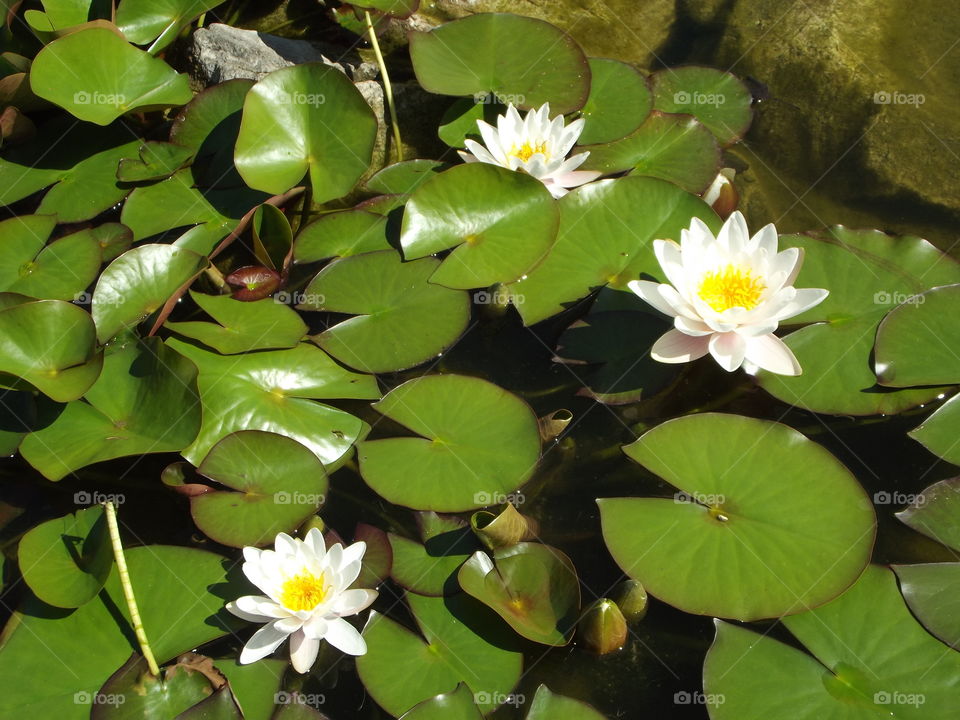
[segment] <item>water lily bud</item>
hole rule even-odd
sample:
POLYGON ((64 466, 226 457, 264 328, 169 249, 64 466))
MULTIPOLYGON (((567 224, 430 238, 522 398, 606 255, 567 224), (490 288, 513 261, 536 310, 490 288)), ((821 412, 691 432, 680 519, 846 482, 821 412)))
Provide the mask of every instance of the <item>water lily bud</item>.
POLYGON ((248 302, 263 299, 273 294, 280 287, 281 277, 276 271, 262 266, 246 266, 236 270, 226 277, 225 281, 233 288, 232 297, 237 300, 248 302))
POLYGON ((615 602, 605 598, 597 601, 585 612, 578 625, 578 634, 583 645, 587 648, 599 654, 607 654, 621 649, 626 641, 628 629, 625 617, 615 602))
POLYGON ((625 617, 628 623, 633 623, 639 621, 646 615, 648 603, 648 597, 644 587, 638 580, 626 580, 615 587, 611 593, 611 597, 625 617))
POLYGON ((732 181, 736 171, 732 168, 722 168, 714 180, 702 196, 703 200, 712 207, 721 218, 725 220, 736 210, 739 203, 739 195, 732 181))

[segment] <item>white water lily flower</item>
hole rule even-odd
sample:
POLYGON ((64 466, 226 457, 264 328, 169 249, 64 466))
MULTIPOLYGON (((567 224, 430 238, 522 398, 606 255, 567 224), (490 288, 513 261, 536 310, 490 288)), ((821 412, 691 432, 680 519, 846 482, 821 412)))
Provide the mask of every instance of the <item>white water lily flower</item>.
POLYGON ((782 375, 800 375, 801 369, 793 353, 774 333, 781 321, 799 314, 823 301, 828 296, 828 290, 811 288, 797 289, 792 286, 802 265, 802 252, 796 247, 778 252, 778 236, 774 224, 768 224, 751 238, 743 215, 738 211, 730 216, 716 237, 699 218, 692 218, 690 229, 682 231, 680 244, 667 240, 654 240, 654 252, 670 284, 638 280, 629 283, 630 289, 655 308, 674 318, 674 328, 658 339, 651 350, 653 359, 666 363, 689 362, 710 353, 725 370, 732 371, 742 366, 752 374, 760 368, 782 375))
POLYGON ((358 631, 344 617, 355 615, 368 607, 377 597, 377 590, 348 588, 358 577, 366 544, 360 541, 344 548, 338 543, 327 549, 321 532, 313 527, 303 540, 295 539, 284 533, 277 534, 274 550, 245 547, 243 571, 249 580, 266 594, 241 597, 225 606, 231 613, 250 622, 267 623, 253 635, 242 650, 239 660, 241 664, 251 663, 272 653, 286 638, 290 636, 290 656, 294 669, 301 673, 309 671, 317 657, 320 641, 324 640, 345 653, 352 655, 366 654, 366 643, 358 631))
POLYGON ((543 182, 554 197, 562 197, 570 189, 594 180, 600 176, 600 172, 576 170, 589 156, 588 151, 566 158, 580 136, 585 121, 581 118, 566 126, 562 114, 550 120, 549 103, 536 110, 530 110, 523 120, 514 106, 510 103, 505 114, 498 116, 496 128, 479 119, 477 124, 485 146, 473 140, 464 141, 469 153, 460 151, 460 156, 467 162, 481 162, 501 166, 514 171, 523 171, 543 182))

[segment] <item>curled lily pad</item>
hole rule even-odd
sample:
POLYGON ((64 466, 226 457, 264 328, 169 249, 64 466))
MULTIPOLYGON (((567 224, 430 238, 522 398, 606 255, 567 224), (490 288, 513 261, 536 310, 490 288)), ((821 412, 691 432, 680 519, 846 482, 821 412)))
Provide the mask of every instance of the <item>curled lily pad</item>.
POLYGON ((193 440, 200 426, 200 410, 197 404, 197 371, 193 363, 165 346, 154 337, 111 350, 105 356, 102 372, 82 399, 69 403, 52 423, 36 430, 24 439, 20 450, 24 458, 49 479, 56 480, 89 464, 119 457, 161 452, 178 452, 193 440))
POLYGON ((76 400, 89 390, 99 375, 103 362, 103 357, 96 347, 96 330, 89 314, 76 305, 56 300, 45 300, 14 305, 0 311, 0 371, 20 377, 57 402, 76 400))
POLYGON ((62 107, 78 118, 106 126, 127 112, 162 108, 186 104, 193 96, 186 76, 177 73, 166 63, 132 46, 112 30, 101 27, 92 27, 61 37, 43 48, 32 63, 30 76, 31 86, 36 94, 62 107), (64 68, 71 68, 71 72, 64 72, 64 68), (116 68, 123 68, 123 72, 116 72, 116 68))
POLYGON ((707 67, 688 66, 661 70, 652 76, 655 109, 668 113, 693 115, 715 135, 721 144, 728 145, 741 138, 749 127, 752 119, 752 97, 750 92, 740 80, 730 73, 707 67))
POLYGON ((534 519, 523 515, 518 512, 514 505, 508 502, 498 514, 484 510, 476 512, 471 516, 470 525, 476 535, 488 549, 494 551, 501 548, 507 548, 523 541, 535 539, 539 525, 534 519))
POLYGON ((233 433, 220 440, 209 452, 198 469, 200 473, 237 492, 216 490, 191 497, 191 512, 198 527, 207 535, 222 544, 236 547, 265 545, 272 542, 279 532, 291 532, 324 503, 328 485, 326 473, 321 463, 312 451, 289 437, 254 430, 233 433))
POLYGON ((456 576, 457 570, 479 546, 476 538, 467 524, 455 516, 444 516, 431 512, 416 513, 421 535, 422 543, 391 533, 387 535, 393 554, 391 576, 401 586, 420 595, 440 596, 460 591, 456 576))
POLYGON ((960 642, 960 563, 936 563, 892 566, 898 577, 904 598, 914 615, 930 632, 950 646, 955 648, 960 642))
POLYGON ((329 213, 306 226, 297 236, 294 248, 294 257, 297 263, 310 263, 334 257, 345 257, 364 253, 390 249, 390 244, 387 237, 388 223, 387 218, 381 215, 358 209, 329 213))
POLYGON ((850 472, 828 452, 788 426, 740 416, 706 413, 677 418, 657 426, 623 449, 627 455, 680 490, 671 498, 605 498, 599 500, 604 540, 617 563, 653 595, 688 612, 747 620, 795 614, 830 601, 853 583, 869 561, 877 524, 870 500, 850 472), (691 451, 690 438, 696 438, 695 451, 691 451))
POLYGON ((717 636, 707 655, 704 670, 704 699, 714 720, 736 720, 749 717, 774 717, 801 707, 808 717, 867 720, 881 716, 930 720, 946 720, 955 716, 955 698, 960 668, 960 655, 947 649, 916 622, 905 605, 892 571, 872 565, 849 591, 820 608, 782 620, 786 627, 807 650, 806 652, 738 626, 717 621, 717 636))
POLYGON ((251 224, 255 255, 263 265, 273 270, 283 270, 293 242, 293 232, 286 215, 277 207, 269 203, 265 203, 256 208, 251 224))
POLYGON ((390 714, 399 716, 421 702, 442 693, 451 692, 461 683, 465 683, 479 700, 478 705, 482 712, 489 712, 506 700, 507 695, 520 678, 523 659, 521 653, 514 650, 497 633, 496 616, 478 602, 463 594, 449 598, 433 598, 407 593, 406 598, 422 637, 384 615, 372 611, 363 633, 369 651, 355 661, 360 678, 373 699, 390 714), (484 635, 478 634, 474 628, 483 628, 484 635))
POLYGON ((101 274, 94 292, 91 311, 96 324, 99 340, 106 341, 125 328, 136 325, 158 309, 180 288, 197 276, 209 264, 206 258, 189 250, 161 244, 150 244, 137 247, 116 258, 101 274))
POLYGON ((404 263, 393 249, 344 258, 327 265, 307 286, 301 308, 351 314, 356 316, 329 328, 313 338, 314 342, 340 361, 356 369, 373 373, 389 372, 413 367, 439 355, 456 341, 466 328, 470 318, 470 302, 468 294, 428 282, 441 262, 431 257, 404 263))
POLYGON ((337 466, 351 449, 354 442, 367 433, 368 429, 365 423, 351 414, 313 400, 333 398, 374 399, 380 396, 375 377, 348 372, 317 347, 302 343, 289 350, 265 351, 234 356, 225 356, 203 350, 176 339, 169 339, 166 343, 193 361, 199 369, 199 388, 203 411, 203 423, 195 441, 182 451, 183 456, 197 466, 217 442, 233 432, 244 430, 260 430, 287 436, 310 448, 328 469, 337 466))
POLYGON ((79 510, 73 514, 47 521, 34 527, 23 536, 18 547, 18 560, 25 582, 40 599, 56 607, 70 608, 79 607, 94 598, 103 586, 112 568, 113 558, 102 507, 96 506, 79 510))
POLYGON ((450 248, 455 248, 433 275, 432 281, 453 288, 470 289, 518 279, 545 257, 555 239, 559 220, 559 207, 543 184, 529 175, 482 163, 473 163, 455 167, 438 175, 419 187, 410 197, 404 215, 400 241, 405 259, 422 258, 450 248))
POLYGON ((417 433, 423 437, 399 437, 365 441, 358 448, 361 473, 368 484, 390 502, 419 509, 452 512, 487 506, 492 496, 504 496, 520 487, 532 474, 539 459, 540 445, 537 419, 526 403, 491 383, 477 378, 453 375, 435 375, 413 379, 393 390, 373 406, 382 414, 417 433))
POLYGON ((140 45, 151 44, 150 53, 157 53, 176 39, 182 29, 188 25, 197 17, 220 4, 217 0, 122 0, 116 11, 116 24, 130 42, 140 45))
POLYGON ((462 589, 492 609, 523 637, 546 645, 561 646, 569 642, 578 618, 580 599, 579 581, 574 566, 567 556, 557 549, 537 543, 519 543, 495 552, 492 560, 484 552, 477 552, 459 569, 458 578, 462 589))
POLYGON ((307 328, 296 312, 287 306, 271 298, 250 302, 241 302, 229 296, 207 295, 190 291, 190 296, 206 313, 216 320, 218 324, 205 322, 167 322, 165 326, 183 336, 195 339, 225 355, 265 349, 293 348, 307 333, 307 328))
POLYGON ((590 93, 586 103, 581 110, 581 115, 586 121, 579 141, 581 145, 610 142, 628 135, 637 129, 652 109, 653 99, 644 76, 629 65, 616 60, 599 58, 590 58, 589 63, 591 74, 590 93))
POLYGON ((797 358, 804 372, 798 377, 780 376, 761 371, 758 378, 763 388, 783 401, 814 412, 855 415, 893 414, 930 400, 942 392, 942 388, 897 389, 878 386, 870 360, 879 323, 891 309, 935 286, 960 282, 960 265, 924 240, 914 237, 892 237, 878 231, 857 231, 838 226, 811 236, 796 235, 781 237, 780 247, 800 247, 804 253, 804 263, 797 282, 799 286, 826 288, 831 292, 825 301, 789 321, 796 324, 814 323, 783 338, 797 358))
POLYGON ((341 71, 322 63, 307 63, 275 71, 256 84, 247 94, 234 157, 237 169, 250 187, 274 194, 280 194, 301 183, 308 174, 315 202, 324 202, 346 195, 366 171, 370 163, 377 132, 377 122, 373 112, 360 93, 341 71))
POLYGON ((956 551, 960 551, 960 477, 940 481, 923 490, 913 504, 896 514, 902 522, 917 531, 956 551))

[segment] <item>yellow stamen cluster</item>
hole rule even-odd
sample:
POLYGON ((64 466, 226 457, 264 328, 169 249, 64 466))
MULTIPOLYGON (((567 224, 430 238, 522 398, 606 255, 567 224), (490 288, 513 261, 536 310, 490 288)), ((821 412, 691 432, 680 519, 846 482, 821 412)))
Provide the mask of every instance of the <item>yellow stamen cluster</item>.
POLYGON ((701 281, 698 291, 699 297, 716 312, 723 312, 734 307, 740 307, 749 310, 757 306, 766 287, 762 280, 751 275, 751 270, 729 264, 721 270, 707 272, 701 281))
POLYGON ((324 600, 328 591, 323 575, 317 576, 305 572, 289 578, 283 584, 280 596, 280 601, 288 610, 299 611, 311 610, 324 600))
POLYGON ((546 142, 541 142, 534 145, 527 141, 518 149, 515 145, 511 150, 509 155, 516 157, 526 163, 534 154, 543 154, 549 160, 549 154, 546 142))

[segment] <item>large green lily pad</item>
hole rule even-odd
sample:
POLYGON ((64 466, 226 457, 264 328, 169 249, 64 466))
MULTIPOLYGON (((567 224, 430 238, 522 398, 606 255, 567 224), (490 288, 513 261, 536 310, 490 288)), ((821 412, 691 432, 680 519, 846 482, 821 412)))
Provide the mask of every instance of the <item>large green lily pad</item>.
POLYGON ((396 371, 415 366, 437 356, 451 346, 465 330, 470 319, 470 300, 467 293, 430 283, 429 279, 436 271, 441 262, 431 257, 404 263, 393 249, 344 258, 327 265, 307 286, 301 309, 350 314, 354 316, 325 330, 311 339, 340 361, 358 370, 373 373, 396 371))
POLYGON ((943 390, 938 388, 892 389, 879 386, 870 360, 878 325, 886 313, 903 302, 914 302, 915 297, 935 286, 960 282, 960 265, 924 240, 914 237, 892 237, 878 231, 857 231, 838 226, 814 235, 794 235, 781 237, 780 248, 800 247, 805 255, 803 266, 796 283, 798 287, 826 288, 831 292, 826 300, 810 310, 789 320, 790 324, 814 323, 783 338, 797 358, 804 372, 793 378, 760 371, 758 378, 763 388, 782 401, 815 412, 852 415, 893 414, 933 399, 943 390))
POLYGON ((367 483, 378 493, 391 502, 417 509, 454 512, 489 506, 491 497, 505 496, 519 487, 531 476, 538 462, 540 443, 536 416, 523 401, 489 382, 477 378, 454 375, 435 375, 416 378, 396 388, 373 406, 382 414, 423 437, 398 437, 366 441, 358 447, 360 470, 367 483))
POLYGON ((672 498, 604 498, 599 500, 604 541, 617 563, 653 595, 687 612, 746 620, 784 616, 817 607, 839 595, 856 580, 870 559, 876 528, 873 505, 852 474, 831 454, 796 431, 781 424, 734 415, 705 413, 674 419, 657 426, 623 449, 628 456, 681 491, 672 498))
POLYGON ((960 656, 929 635, 909 614, 891 571, 872 565, 849 591, 821 608, 783 619, 786 626, 810 654, 744 628, 718 621, 716 640, 707 655, 704 670, 705 695, 712 720, 739 720, 746 718, 805 717, 820 720, 874 720, 880 716, 900 720, 946 720, 956 717, 956 697, 960 687, 960 656))
POLYGON ((581 110, 581 115, 586 121, 579 140, 581 145, 611 142, 628 135, 639 127, 653 107, 653 98, 644 76, 628 64, 616 60, 601 58, 590 58, 589 63, 591 74, 590 92, 586 103, 581 110))
POLYGON ((498 636, 496 615, 475 600, 462 594, 451 598, 433 598, 407 593, 406 598, 422 636, 408 630, 387 616, 372 612, 363 633, 369 651, 355 661, 360 678, 373 699, 390 714, 399 716, 419 703, 441 693, 452 692, 461 683, 465 683, 473 693, 482 712, 489 712, 503 702, 520 677, 523 659, 521 653, 505 647, 504 639, 498 636), (476 634, 481 628, 485 635, 476 634))
POLYGON ((450 248, 456 248, 442 263, 432 277, 432 281, 453 288, 468 289, 517 280, 545 257, 555 239, 559 220, 559 207, 543 184, 529 175, 482 163, 471 163, 455 167, 434 177, 415 190, 406 205, 400 240, 405 259, 422 258, 450 248))
POLYGON ((447 95, 475 95, 493 92, 521 107, 532 109, 550 101, 554 113, 567 113, 582 107, 587 100, 590 87, 590 68, 582 51, 572 38, 556 27, 541 20, 504 13, 481 13, 445 24, 428 32, 413 32, 410 36, 410 53, 417 79, 422 87, 430 92, 447 95))
POLYGON ((217 0, 122 0, 116 12, 116 24, 130 42, 140 45, 151 44, 150 52, 157 53, 176 39, 181 30, 197 17, 220 4, 217 0))
POLYGON ((328 485, 326 472, 315 454, 302 444, 281 435, 253 430, 236 432, 225 437, 211 449, 198 469, 200 473, 237 492, 215 490, 191 497, 191 512, 198 527, 211 538, 222 544, 236 547, 257 546, 273 542, 279 532, 291 532, 323 504, 328 485))
POLYGON ((712 132, 723 145, 729 145, 741 138, 749 127, 752 119, 752 96, 746 86, 732 74, 714 68, 688 66, 661 70, 652 76, 654 107, 662 112, 693 115, 712 132))
POLYGON ((358 209, 330 213, 309 224, 298 234, 294 247, 294 260, 299 263, 310 263, 334 257, 343 257, 381 250, 386 250, 391 247, 387 237, 388 221, 384 216, 358 209))

